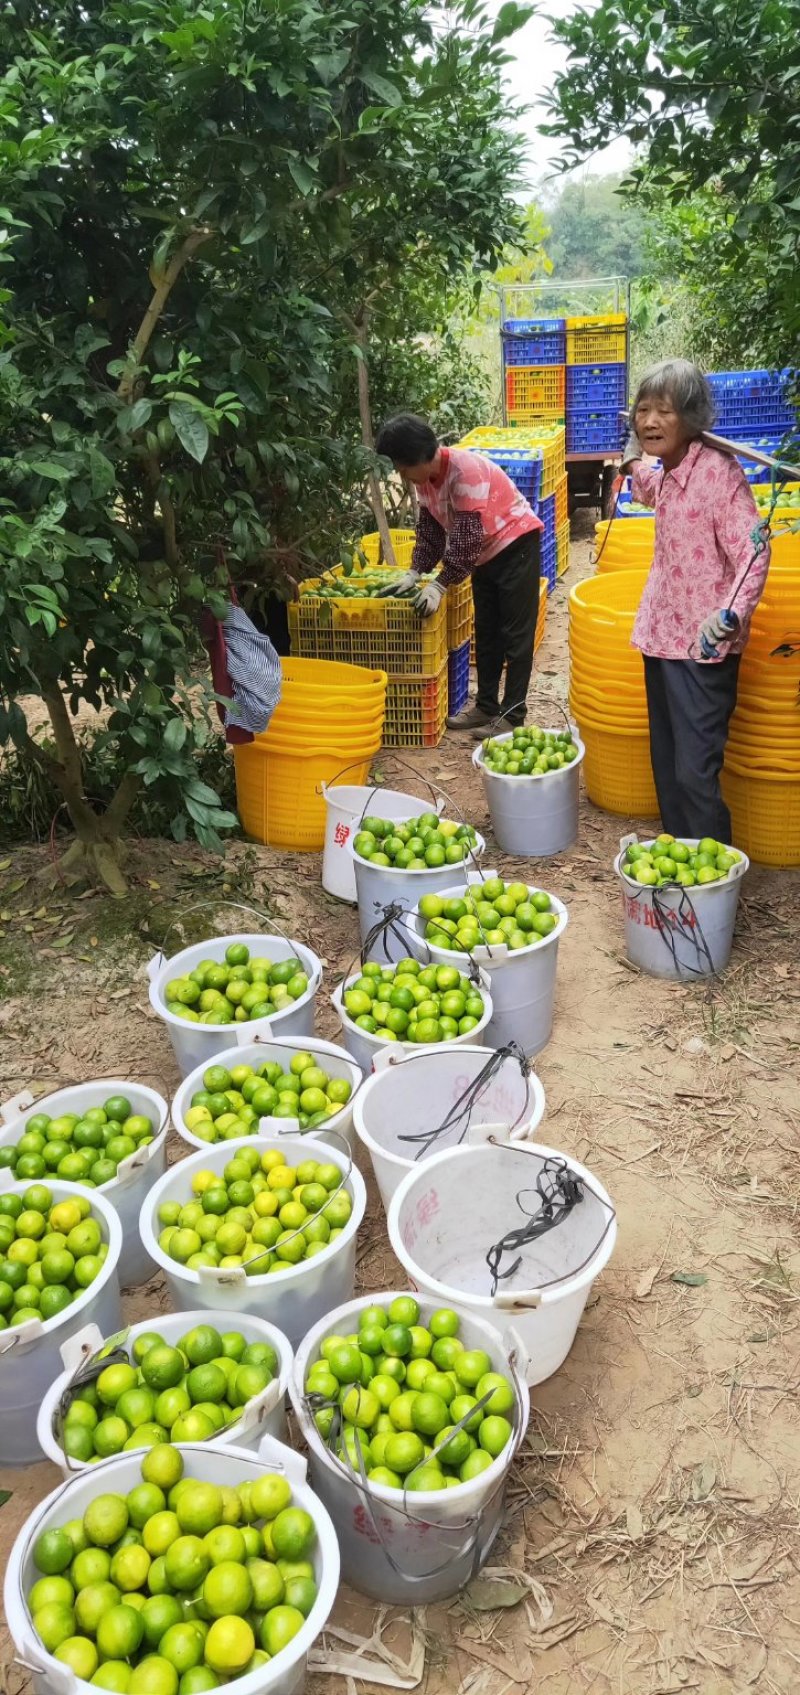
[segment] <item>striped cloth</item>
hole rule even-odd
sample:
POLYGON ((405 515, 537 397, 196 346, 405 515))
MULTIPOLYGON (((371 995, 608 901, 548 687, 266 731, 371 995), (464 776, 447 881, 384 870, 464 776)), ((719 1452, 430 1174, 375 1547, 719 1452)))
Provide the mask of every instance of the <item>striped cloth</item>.
POLYGON ((225 710, 225 723, 258 734, 265 730, 281 698, 282 675, 279 657, 267 636, 258 631, 248 616, 240 606, 232 604, 223 625, 228 671, 233 688, 233 705, 225 710))

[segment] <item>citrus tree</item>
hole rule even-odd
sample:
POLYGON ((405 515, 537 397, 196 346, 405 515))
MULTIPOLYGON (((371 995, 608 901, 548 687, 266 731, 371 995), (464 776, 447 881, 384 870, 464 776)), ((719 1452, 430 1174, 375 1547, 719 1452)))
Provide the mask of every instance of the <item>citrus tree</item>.
POLYGON ((0 417, 2 421, 0 735, 46 764, 68 807, 76 838, 66 863, 95 871, 116 892, 123 887, 118 848, 139 786, 172 784, 177 838, 189 828, 210 848, 235 821, 197 776, 192 752, 208 731, 190 688, 197 656, 196 621, 201 605, 224 610, 229 577, 267 583, 333 534, 343 506, 375 466, 356 407, 342 408, 342 370, 364 369, 364 338, 374 301, 400 300, 405 267, 419 265, 431 278, 490 261, 514 224, 514 158, 500 86, 504 39, 527 15, 511 2, 490 22, 475 0, 440 9, 413 0, 208 0, 114 0, 90 6, 24 0, 0 16, 0 121, 3 131, 3 323, 0 327, 0 417), (97 707, 128 768, 117 793, 101 815, 87 793, 75 720, 84 706, 97 707), (32 697, 49 722, 45 741, 33 733, 32 697))
POLYGON ((753 355, 770 366, 796 365, 800 318, 797 266, 800 243, 800 0, 756 0, 746 7, 725 6, 714 0, 667 0, 656 9, 641 0, 601 0, 595 9, 578 9, 555 25, 555 34, 568 50, 568 69, 556 78, 546 132, 566 142, 565 164, 574 164, 620 135, 627 136, 640 153, 629 186, 646 200, 684 212, 670 227, 690 281, 697 274, 709 310, 745 312, 753 355))

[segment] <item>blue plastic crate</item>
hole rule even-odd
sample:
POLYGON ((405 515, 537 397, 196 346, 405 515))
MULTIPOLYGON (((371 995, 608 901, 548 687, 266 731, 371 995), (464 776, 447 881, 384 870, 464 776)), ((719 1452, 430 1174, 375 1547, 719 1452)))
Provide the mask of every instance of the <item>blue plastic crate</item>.
POLYGON ((616 452, 622 445, 626 427, 620 418, 618 408, 610 411, 582 412, 568 414, 566 426, 566 452, 616 452))
POLYGON ((615 407, 624 407, 627 402, 627 386, 628 380, 627 365, 623 362, 601 365, 572 365, 567 367, 566 382, 567 412, 575 410, 610 410, 615 407))
POLYGON ((540 500, 537 505, 537 514, 544 524, 543 544, 551 541, 555 544, 556 526, 556 496, 554 494, 540 500))
POLYGON ((542 458, 531 450, 491 449, 478 449, 482 454, 500 466, 532 506, 538 501, 542 472, 542 458))
POLYGON ((787 368, 781 371, 758 370, 754 371, 711 373, 708 378, 714 397, 716 412, 716 426, 720 432, 740 440, 752 440, 754 435, 778 436, 796 425, 796 411, 789 403, 788 396, 795 374, 787 368))
POLYGON ((451 652, 448 657, 448 715, 456 714, 466 706, 469 696, 470 639, 451 652))
POLYGON ((564 364, 566 360, 566 324, 563 318, 546 319, 511 319, 504 322, 502 332, 504 359, 505 365, 529 365, 564 364), (520 351, 524 345, 524 354, 520 351))
POLYGON ((550 541, 542 534, 540 558, 540 572, 541 578, 547 585, 548 594, 553 592, 557 579, 557 555, 555 537, 550 541))

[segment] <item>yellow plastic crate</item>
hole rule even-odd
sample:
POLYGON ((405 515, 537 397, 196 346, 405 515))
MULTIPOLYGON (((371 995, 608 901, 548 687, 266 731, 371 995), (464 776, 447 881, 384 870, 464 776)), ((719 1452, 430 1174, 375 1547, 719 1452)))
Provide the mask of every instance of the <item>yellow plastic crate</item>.
MULTIPOLYGON (((321 791, 322 785, 331 782, 353 759, 353 749, 343 746, 324 752, 306 752, 297 747, 285 750, 281 745, 271 747, 266 737, 256 737, 252 743, 234 746, 234 758, 238 814, 245 834, 256 841, 301 852, 317 852, 325 846, 326 806, 321 791)), ((363 741, 350 774, 355 784, 367 783, 371 763, 381 744, 381 735, 379 730, 363 741)))
POLYGON ((556 543, 557 577, 562 577, 568 568, 570 560, 570 528, 569 519, 556 530, 556 543))
POLYGON ((555 527, 557 532, 569 521, 568 498, 568 480, 566 473, 559 479, 554 490, 555 498, 555 527))
POLYGON ((758 863, 781 868, 800 867, 800 776, 757 769, 750 771, 727 751, 721 779, 723 794, 731 812, 733 844, 758 863))
POLYGON ((384 734, 384 746, 411 749, 437 746, 445 732, 448 707, 448 667, 447 660, 436 678, 404 676, 390 677, 387 689, 384 734))
POLYGON ((445 601, 429 618, 421 618, 410 601, 372 598, 326 598, 314 593, 320 579, 311 579, 303 585, 300 599, 287 608, 292 653, 302 657, 331 659, 394 673, 435 676, 447 660, 448 614, 445 601))
POLYGON ((593 365, 624 362, 627 357, 627 316, 623 313, 570 317, 566 318, 567 365, 593 365))
POLYGON ((447 616, 447 649, 452 652, 470 638, 474 619, 471 575, 461 583, 448 588, 446 596, 447 616))
POLYGON ((565 366, 560 366, 509 367, 506 372, 506 405, 510 417, 535 417, 546 415, 563 418, 565 407, 565 366))
POLYGON ((651 766, 649 736, 647 731, 631 734, 594 721, 587 713, 581 713, 577 718, 580 734, 585 746, 584 779, 590 800, 598 807, 613 814, 627 816, 654 817, 658 815, 658 806, 651 766))
MULTIPOLYGON (((403 570, 409 570, 416 540, 416 532, 412 529, 390 529, 390 534, 395 554, 396 565, 403 570)), ((372 532, 361 537, 360 547, 365 556, 370 567, 374 567, 382 563, 382 546, 379 532, 372 532)))
POLYGON ((533 448, 546 446, 549 442, 556 442, 559 435, 564 436, 564 423, 539 423, 536 427, 480 426, 467 433, 457 445, 461 448, 499 447, 521 448, 533 448))

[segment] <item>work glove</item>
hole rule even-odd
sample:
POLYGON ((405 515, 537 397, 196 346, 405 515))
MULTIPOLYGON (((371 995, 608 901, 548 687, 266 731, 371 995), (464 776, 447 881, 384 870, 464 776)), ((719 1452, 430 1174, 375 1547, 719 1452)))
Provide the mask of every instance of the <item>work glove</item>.
POLYGON ((643 450, 636 434, 633 429, 629 435, 622 454, 622 469, 625 470, 635 461, 641 459, 643 450))
POLYGON ((396 578, 390 585, 377 591, 375 598, 401 597, 419 586, 420 579, 417 572, 409 570, 396 578))
POLYGON ((708 617, 698 628, 696 642, 703 660, 715 659, 719 657, 719 645, 730 641, 738 631, 740 622, 737 614, 730 609, 724 608, 718 610, 708 617))
POLYGON ((414 600, 415 609, 420 616, 427 617, 433 614, 438 608, 445 595, 446 590, 438 581, 434 580, 421 587, 414 600))

